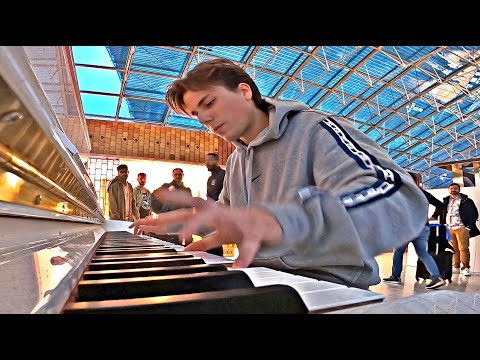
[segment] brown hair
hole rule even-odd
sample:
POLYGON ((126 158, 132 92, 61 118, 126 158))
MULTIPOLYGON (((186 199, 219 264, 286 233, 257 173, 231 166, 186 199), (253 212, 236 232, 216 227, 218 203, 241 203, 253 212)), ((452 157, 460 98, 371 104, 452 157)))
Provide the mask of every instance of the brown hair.
POLYGON ((457 186, 460 191, 461 187, 460 184, 452 182, 452 183, 449 184, 448 188, 452 186, 457 186))
POLYGON ((218 160, 219 159, 219 155, 216 153, 210 152, 212 153, 208 153, 207 156, 211 156, 218 160))
POLYGON ((257 86, 253 80, 241 67, 237 65, 231 60, 218 58, 200 63, 193 68, 184 78, 178 79, 168 86, 165 96, 166 102, 171 109, 177 113, 190 116, 185 109, 184 94, 188 91, 194 91, 203 90, 213 86, 221 86, 233 91, 237 88, 240 83, 245 83, 249 85, 252 91, 252 97, 256 106, 263 111, 268 112, 268 103, 263 99, 257 86))
POLYGON ((411 177, 412 177, 416 184, 416 185, 420 185, 422 181, 422 177, 421 174, 417 173, 415 173, 408 171, 410 172, 408 172, 411 177))

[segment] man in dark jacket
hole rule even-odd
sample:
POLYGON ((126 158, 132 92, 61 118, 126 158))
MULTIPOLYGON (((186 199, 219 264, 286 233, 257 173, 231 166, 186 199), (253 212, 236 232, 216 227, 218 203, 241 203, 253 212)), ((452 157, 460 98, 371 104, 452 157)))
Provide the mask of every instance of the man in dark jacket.
MULTIPOLYGON (((182 168, 174 168, 172 171, 172 175, 173 179, 171 182, 162 184, 159 188, 155 189, 152 193, 151 201, 151 205, 152 211, 158 214, 163 213, 182 208, 182 206, 178 206, 167 202, 162 202, 158 200, 155 194, 160 189, 167 189, 170 191, 184 191, 192 195, 191 189, 184 184, 183 181, 184 173, 182 168)), ((178 233, 181 228, 181 224, 169 224, 165 230, 168 234, 173 235, 178 233)), ((163 232, 158 233, 163 235, 163 232)), ((172 238, 171 241, 175 241, 172 238)), ((176 241, 180 241, 178 238, 176 241)))
MULTIPOLYGON (((207 181, 207 197, 216 201, 218 201, 221 192, 223 188, 223 184, 225 175, 225 170, 220 167, 218 164, 219 155, 215 153, 208 153, 205 159, 206 166, 208 170, 211 174, 207 181)), ((216 255, 223 256, 223 245, 209 250, 207 251, 216 255)))
POLYGON ((211 172, 211 176, 207 179, 207 197, 217 201, 221 192, 223 188, 223 184, 225 175, 225 170, 221 168, 218 164, 218 160, 219 158, 218 154, 214 153, 208 153, 205 160, 206 165, 207 169, 211 172))
MULTIPOLYGON (((184 174, 183 169, 179 168, 172 169, 172 175, 173 179, 171 182, 162 184, 161 189, 167 189, 170 191, 176 191, 178 190, 185 191, 192 195, 191 189, 183 184, 183 180, 184 174)), ((171 211, 177 209, 182 207, 180 206, 176 206, 172 204, 168 203, 163 203, 159 202, 157 198, 154 195, 152 198, 152 207, 153 211, 159 213, 171 211)))
POLYGON ((480 232, 476 225, 479 214, 476 205, 467 195, 460 193, 460 185, 456 183, 451 183, 448 188, 450 195, 443 198, 443 207, 437 208, 431 218, 435 219, 440 215, 440 223, 444 224, 448 224, 450 233, 450 242, 454 249, 453 262, 454 272, 459 273, 461 271, 464 276, 471 276, 470 263, 469 238, 477 236, 480 232), (463 264, 460 270, 460 262, 463 264))

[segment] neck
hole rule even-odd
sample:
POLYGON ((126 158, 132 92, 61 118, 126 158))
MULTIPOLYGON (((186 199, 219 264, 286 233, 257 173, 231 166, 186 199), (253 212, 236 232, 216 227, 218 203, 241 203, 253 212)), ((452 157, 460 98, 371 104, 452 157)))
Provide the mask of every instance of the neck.
POLYGON ((268 127, 269 123, 269 114, 257 108, 255 108, 251 118, 250 125, 245 132, 243 136, 240 137, 240 140, 247 145, 256 138, 261 131, 268 127))
POLYGON ((142 190, 142 191, 145 190, 145 186, 144 185, 140 185, 139 183, 138 188, 142 190))

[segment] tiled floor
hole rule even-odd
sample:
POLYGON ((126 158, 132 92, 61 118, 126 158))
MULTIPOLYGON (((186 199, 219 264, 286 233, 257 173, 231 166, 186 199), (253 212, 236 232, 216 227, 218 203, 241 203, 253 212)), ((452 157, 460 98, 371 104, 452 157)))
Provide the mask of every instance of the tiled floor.
MULTIPOLYGON (((390 301, 401 298, 418 294, 427 293, 440 290, 450 290, 471 293, 480 293, 480 273, 475 273, 468 277, 458 274, 453 274, 452 283, 448 283, 437 290, 431 290, 425 289, 426 282, 421 280, 417 282, 415 278, 416 267, 407 265, 407 254, 404 255, 404 269, 401 274, 402 284, 391 284, 383 282, 377 285, 370 287, 370 290, 384 294, 386 298, 384 301, 390 301)), ((389 277, 391 275, 392 263, 392 253, 386 253, 377 257, 381 278, 389 277)))
MULTIPOLYGON (((371 287, 370 290, 384 295, 385 299, 381 302, 352 307, 331 312, 337 314, 480 314, 480 273, 475 273, 469 277, 457 274, 453 275, 452 282, 436 289, 429 290, 425 289, 426 282, 422 280, 416 281, 415 277, 416 267, 411 262, 407 262, 407 254, 404 258, 404 269, 401 276, 403 284, 391 284, 383 282, 371 287)), ((387 253, 377 257, 381 278, 391 276, 392 253, 387 253)))

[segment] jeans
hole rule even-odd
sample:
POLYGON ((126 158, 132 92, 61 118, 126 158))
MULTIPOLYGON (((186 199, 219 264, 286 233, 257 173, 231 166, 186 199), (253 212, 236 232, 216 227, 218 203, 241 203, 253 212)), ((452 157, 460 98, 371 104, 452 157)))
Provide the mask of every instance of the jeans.
MULTIPOLYGON (((428 252, 428 241, 430 233, 430 229, 427 224, 418 237, 411 241, 413 244, 418 257, 419 257, 424 264, 427 270, 430 274, 432 280, 436 279, 440 277, 440 272, 438 267, 435 261, 432 256, 428 252)), ((398 248, 394 250, 393 258, 392 275, 396 277, 400 277, 403 267, 403 256, 408 244, 407 244, 398 248)))

